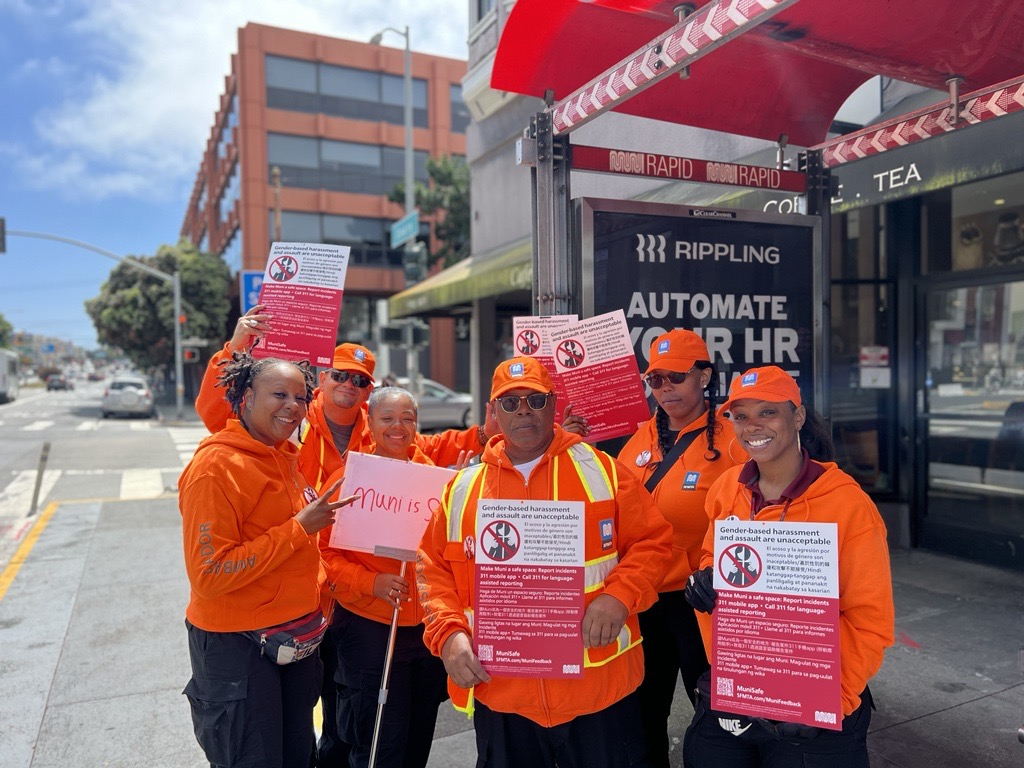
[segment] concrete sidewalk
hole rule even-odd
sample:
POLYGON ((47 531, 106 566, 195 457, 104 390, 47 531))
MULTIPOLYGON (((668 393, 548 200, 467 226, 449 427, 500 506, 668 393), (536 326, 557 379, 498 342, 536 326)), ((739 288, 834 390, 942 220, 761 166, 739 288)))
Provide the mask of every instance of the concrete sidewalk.
MULTIPOLYGON (((4 768, 48 768, 52 766, 197 768, 206 764, 192 734, 187 702, 180 693, 190 674, 182 615, 189 591, 181 562, 180 521, 175 498, 140 501, 70 503, 46 509, 53 516, 38 527, 38 537, 0 602, 0 763, 4 768)), ((1024 720, 1024 681, 1020 663, 1024 632, 1024 576, 921 551, 898 551, 892 556, 897 612, 897 642, 871 686, 878 706, 869 740, 875 768, 963 768, 967 766, 1015 766, 1024 764, 1024 745, 1017 743, 1016 730, 1024 720)), ((475 749, 470 722, 444 704, 429 765, 436 768, 474 765, 475 749)), ((692 712, 684 696, 677 696, 679 704, 673 718, 672 737, 679 740, 692 712)), ((672 755, 674 767, 682 763, 678 748, 672 755)))

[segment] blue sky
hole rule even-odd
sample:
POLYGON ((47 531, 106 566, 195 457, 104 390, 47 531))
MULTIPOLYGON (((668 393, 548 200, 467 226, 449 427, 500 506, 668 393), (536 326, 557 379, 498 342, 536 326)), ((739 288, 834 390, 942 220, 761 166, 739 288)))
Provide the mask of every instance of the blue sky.
MULTIPOLYGON (((176 242, 199 162, 237 42, 237 29, 250 21, 363 41, 384 27, 410 27, 413 50, 460 58, 467 57, 467 3, 463 0, 392 0, 388 3, 313 0, 0 0, 0 212, 8 229, 47 233, 83 241, 120 255, 151 255, 163 244, 176 242)), ((96 296, 116 262, 97 254, 61 243, 8 235, 0 287, 0 313, 18 330, 70 340, 89 349, 96 346, 96 332, 82 302, 96 296)), ((403 37, 389 33, 383 44, 402 48, 403 37)))

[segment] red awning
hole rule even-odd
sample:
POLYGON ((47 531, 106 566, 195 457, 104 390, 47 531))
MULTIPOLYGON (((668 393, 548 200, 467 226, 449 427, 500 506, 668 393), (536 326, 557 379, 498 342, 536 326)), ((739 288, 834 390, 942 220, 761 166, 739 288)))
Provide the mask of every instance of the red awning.
MULTIPOLYGON (((810 147, 823 141, 839 107, 858 86, 875 74, 946 91, 950 76, 963 77, 962 94, 1024 74, 1024 0, 858 0, 802 0, 694 62, 689 80, 669 76, 615 108, 623 113, 775 141, 786 133, 791 144, 810 147)), ((540 97, 550 88, 559 101, 676 25, 675 0, 518 0, 507 20, 496 55, 491 84, 495 89, 540 97)), ((734 0, 743 8, 757 0, 734 0)), ((693 0, 699 10, 709 0, 693 0)))

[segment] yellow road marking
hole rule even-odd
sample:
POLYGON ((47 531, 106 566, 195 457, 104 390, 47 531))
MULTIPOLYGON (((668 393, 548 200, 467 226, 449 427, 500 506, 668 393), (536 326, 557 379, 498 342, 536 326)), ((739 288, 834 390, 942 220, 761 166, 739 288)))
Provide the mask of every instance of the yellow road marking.
POLYGON ((51 502, 35 522, 27 535, 18 548, 10 562, 0 575, 0 600, 2 600, 42 532, 61 504, 57 502, 51 502))

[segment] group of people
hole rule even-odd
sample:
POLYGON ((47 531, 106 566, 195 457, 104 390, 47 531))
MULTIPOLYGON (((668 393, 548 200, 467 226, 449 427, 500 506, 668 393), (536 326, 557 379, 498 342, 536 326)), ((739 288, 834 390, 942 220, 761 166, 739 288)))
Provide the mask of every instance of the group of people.
POLYGON ((867 495, 831 461, 831 440, 823 421, 803 404, 795 379, 774 366, 753 369, 735 380, 719 406, 716 372, 702 338, 688 330, 672 330, 653 341, 645 378, 656 402, 654 414, 614 458, 585 442, 586 422, 570 413, 558 421, 553 383, 543 365, 530 356, 503 361, 494 372, 484 426, 427 436, 416 432, 416 401, 396 386, 373 389, 374 357, 364 346, 343 343, 317 381, 306 364, 248 356, 273 319, 258 307, 240 319, 232 338, 209 364, 196 407, 212 435, 202 443, 179 481, 186 566, 192 588, 186 619, 193 675, 186 688, 198 740, 212 766, 368 766, 374 729, 380 729, 376 766, 425 766, 439 706, 446 698, 474 719, 479 766, 668 767, 669 715, 679 675, 695 712, 682 744, 687 768, 806 765, 867 766, 866 736, 872 704, 868 686, 893 638, 893 609, 884 523, 867 495), (823 730, 711 710, 714 520, 733 519, 838 523, 842 730, 823 730), (476 504, 487 499, 574 501, 584 505, 583 671, 581 677, 540 679, 491 675, 473 649, 476 504), (352 451, 456 468, 421 541, 413 575, 397 560, 329 547, 330 524, 351 500, 336 497, 352 451), (318 626, 323 639, 317 650, 287 664, 275 663, 262 643, 283 625, 318 626), (390 623, 398 615, 388 694, 380 722, 375 724, 390 623), (312 710, 319 696, 323 705, 323 734, 314 745, 312 710))

